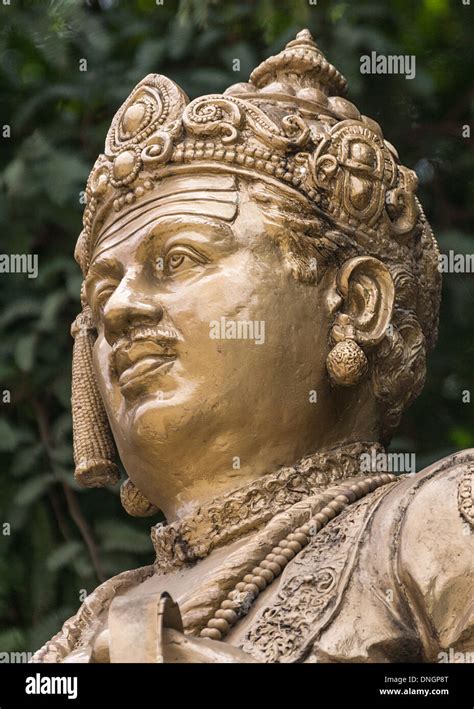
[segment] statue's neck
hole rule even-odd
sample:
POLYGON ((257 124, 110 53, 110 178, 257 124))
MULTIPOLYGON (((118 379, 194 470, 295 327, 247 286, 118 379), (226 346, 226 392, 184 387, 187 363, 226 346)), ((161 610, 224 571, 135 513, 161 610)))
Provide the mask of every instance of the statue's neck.
POLYGON ((195 512, 170 523, 156 525, 152 530, 152 539, 157 556, 156 565, 162 571, 194 562, 205 557, 214 549, 260 528, 277 514, 294 504, 344 479, 361 475, 361 455, 373 452, 382 452, 383 448, 379 443, 358 442, 348 444, 306 456, 294 465, 285 467, 228 492, 197 508, 195 512))

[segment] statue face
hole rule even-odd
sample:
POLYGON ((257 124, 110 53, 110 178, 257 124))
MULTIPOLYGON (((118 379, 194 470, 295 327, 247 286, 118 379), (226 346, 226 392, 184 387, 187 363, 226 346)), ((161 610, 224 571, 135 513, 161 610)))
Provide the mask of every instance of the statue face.
POLYGON ((120 455, 131 480, 170 517, 196 497, 215 496, 233 477, 241 484, 274 466, 292 463, 297 457, 314 450, 331 425, 325 360, 330 317, 324 283, 307 285, 295 279, 269 232, 263 208, 256 203, 246 182, 233 176, 165 177, 153 203, 143 203, 131 214, 112 225, 96 247, 86 284, 86 293, 97 320, 98 336, 94 350, 94 367, 120 455))
MULTIPOLYGON (((105 151, 97 159, 86 186, 87 204, 75 255, 86 276, 87 299, 94 312, 98 335, 94 350, 96 376, 121 458, 132 481, 149 501, 162 508, 168 517, 191 503, 218 495, 319 449, 355 441, 389 440, 402 412, 421 390, 425 369, 425 349, 435 341, 440 284, 437 246, 416 197, 416 173, 400 165, 395 150, 383 137, 380 127, 343 97, 346 80, 324 58, 308 32, 302 32, 283 51, 258 65, 246 82, 233 85, 224 92, 190 100, 172 80, 154 73, 140 81, 115 115, 107 135, 105 151), (318 282, 312 284, 308 259, 318 258, 318 282)), ((106 426, 88 441, 87 420, 100 420, 104 413, 97 399, 96 382, 80 377, 80 364, 88 355, 89 308, 75 320, 73 332, 79 334, 73 391, 76 479, 89 486, 109 484, 116 476, 106 426)))

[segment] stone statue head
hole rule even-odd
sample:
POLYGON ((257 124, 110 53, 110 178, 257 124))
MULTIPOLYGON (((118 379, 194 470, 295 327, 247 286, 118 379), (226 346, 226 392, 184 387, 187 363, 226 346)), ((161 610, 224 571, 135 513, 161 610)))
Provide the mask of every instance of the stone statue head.
POLYGON ((359 440, 388 442, 404 410, 423 389, 426 353, 436 340, 440 292, 437 245, 416 195, 416 174, 400 164, 396 150, 383 137, 381 127, 343 97, 347 82, 325 58, 306 29, 279 54, 269 58, 253 71, 248 82, 191 101, 173 81, 161 75, 149 75, 139 83, 114 117, 104 148, 89 177, 83 227, 75 254, 83 272, 82 312, 74 324, 73 409, 76 476, 84 485, 98 486, 117 480, 109 427, 130 480, 122 488, 122 503, 133 514, 148 514, 160 507, 170 519, 193 504, 237 486, 317 450, 359 440))

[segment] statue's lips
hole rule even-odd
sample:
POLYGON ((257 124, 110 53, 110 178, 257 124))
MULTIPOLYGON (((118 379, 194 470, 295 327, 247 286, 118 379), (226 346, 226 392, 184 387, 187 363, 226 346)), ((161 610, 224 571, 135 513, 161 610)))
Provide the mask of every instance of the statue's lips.
POLYGON ((140 359, 125 370, 120 376, 118 381, 119 385, 122 389, 128 389, 130 385, 139 384, 151 373, 157 374, 159 370, 167 371, 173 363, 176 357, 170 356, 154 355, 140 359))
POLYGON ((165 341, 156 341, 148 339, 139 339, 127 345, 118 347, 114 353, 114 362, 117 373, 120 376, 130 367, 140 360, 149 357, 175 357, 176 353, 170 343, 165 341))
POLYGON ((167 341, 155 341, 139 339, 127 346, 118 348, 114 353, 115 369, 118 379, 118 383, 124 393, 132 390, 143 383, 151 373, 165 373, 172 365, 177 356, 175 351, 167 341))

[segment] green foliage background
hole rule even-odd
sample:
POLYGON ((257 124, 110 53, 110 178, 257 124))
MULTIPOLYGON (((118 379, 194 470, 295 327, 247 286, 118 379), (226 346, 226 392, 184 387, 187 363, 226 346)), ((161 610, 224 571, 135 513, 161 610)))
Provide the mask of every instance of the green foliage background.
MULTIPOLYGON (((474 197, 472 140, 461 137, 462 126, 472 120, 474 90, 473 6, 464 6, 461 0, 320 0, 313 6, 306 0, 165 0, 161 6, 152 0, 87 2, 67 0, 2 3, 0 7, 0 126, 11 125, 11 138, 1 138, 0 253, 38 253, 40 268, 37 280, 18 275, 0 276, 0 391, 11 390, 11 403, 0 403, 0 651, 34 650, 59 629, 62 621, 77 610, 81 590, 91 591, 101 579, 152 560, 148 521, 129 520, 121 507, 116 490, 82 491, 73 482, 70 403, 71 322, 77 313, 80 275, 71 255, 81 223, 81 192, 93 162, 101 149, 111 117, 136 83, 150 71, 173 77, 192 97, 245 80, 259 61, 278 50, 304 26, 309 27, 325 52, 349 80, 349 94, 363 112, 382 124, 386 138, 396 145, 404 163, 417 169, 421 184, 421 197, 443 251, 474 252, 472 224, 474 197), (359 57, 372 51, 416 55, 417 75, 411 82, 400 76, 364 76, 359 73, 359 57), (232 59, 240 58, 241 72, 232 71, 232 59), (1 534, 4 522, 11 524, 11 536, 1 534), (89 70, 80 72, 79 61, 86 58, 89 70)), ((461 402, 463 390, 474 391, 473 352, 474 276, 456 274, 445 277, 439 346, 431 358, 426 391, 405 417, 394 448, 417 452, 420 466, 455 449, 474 446, 473 405, 461 402)))

